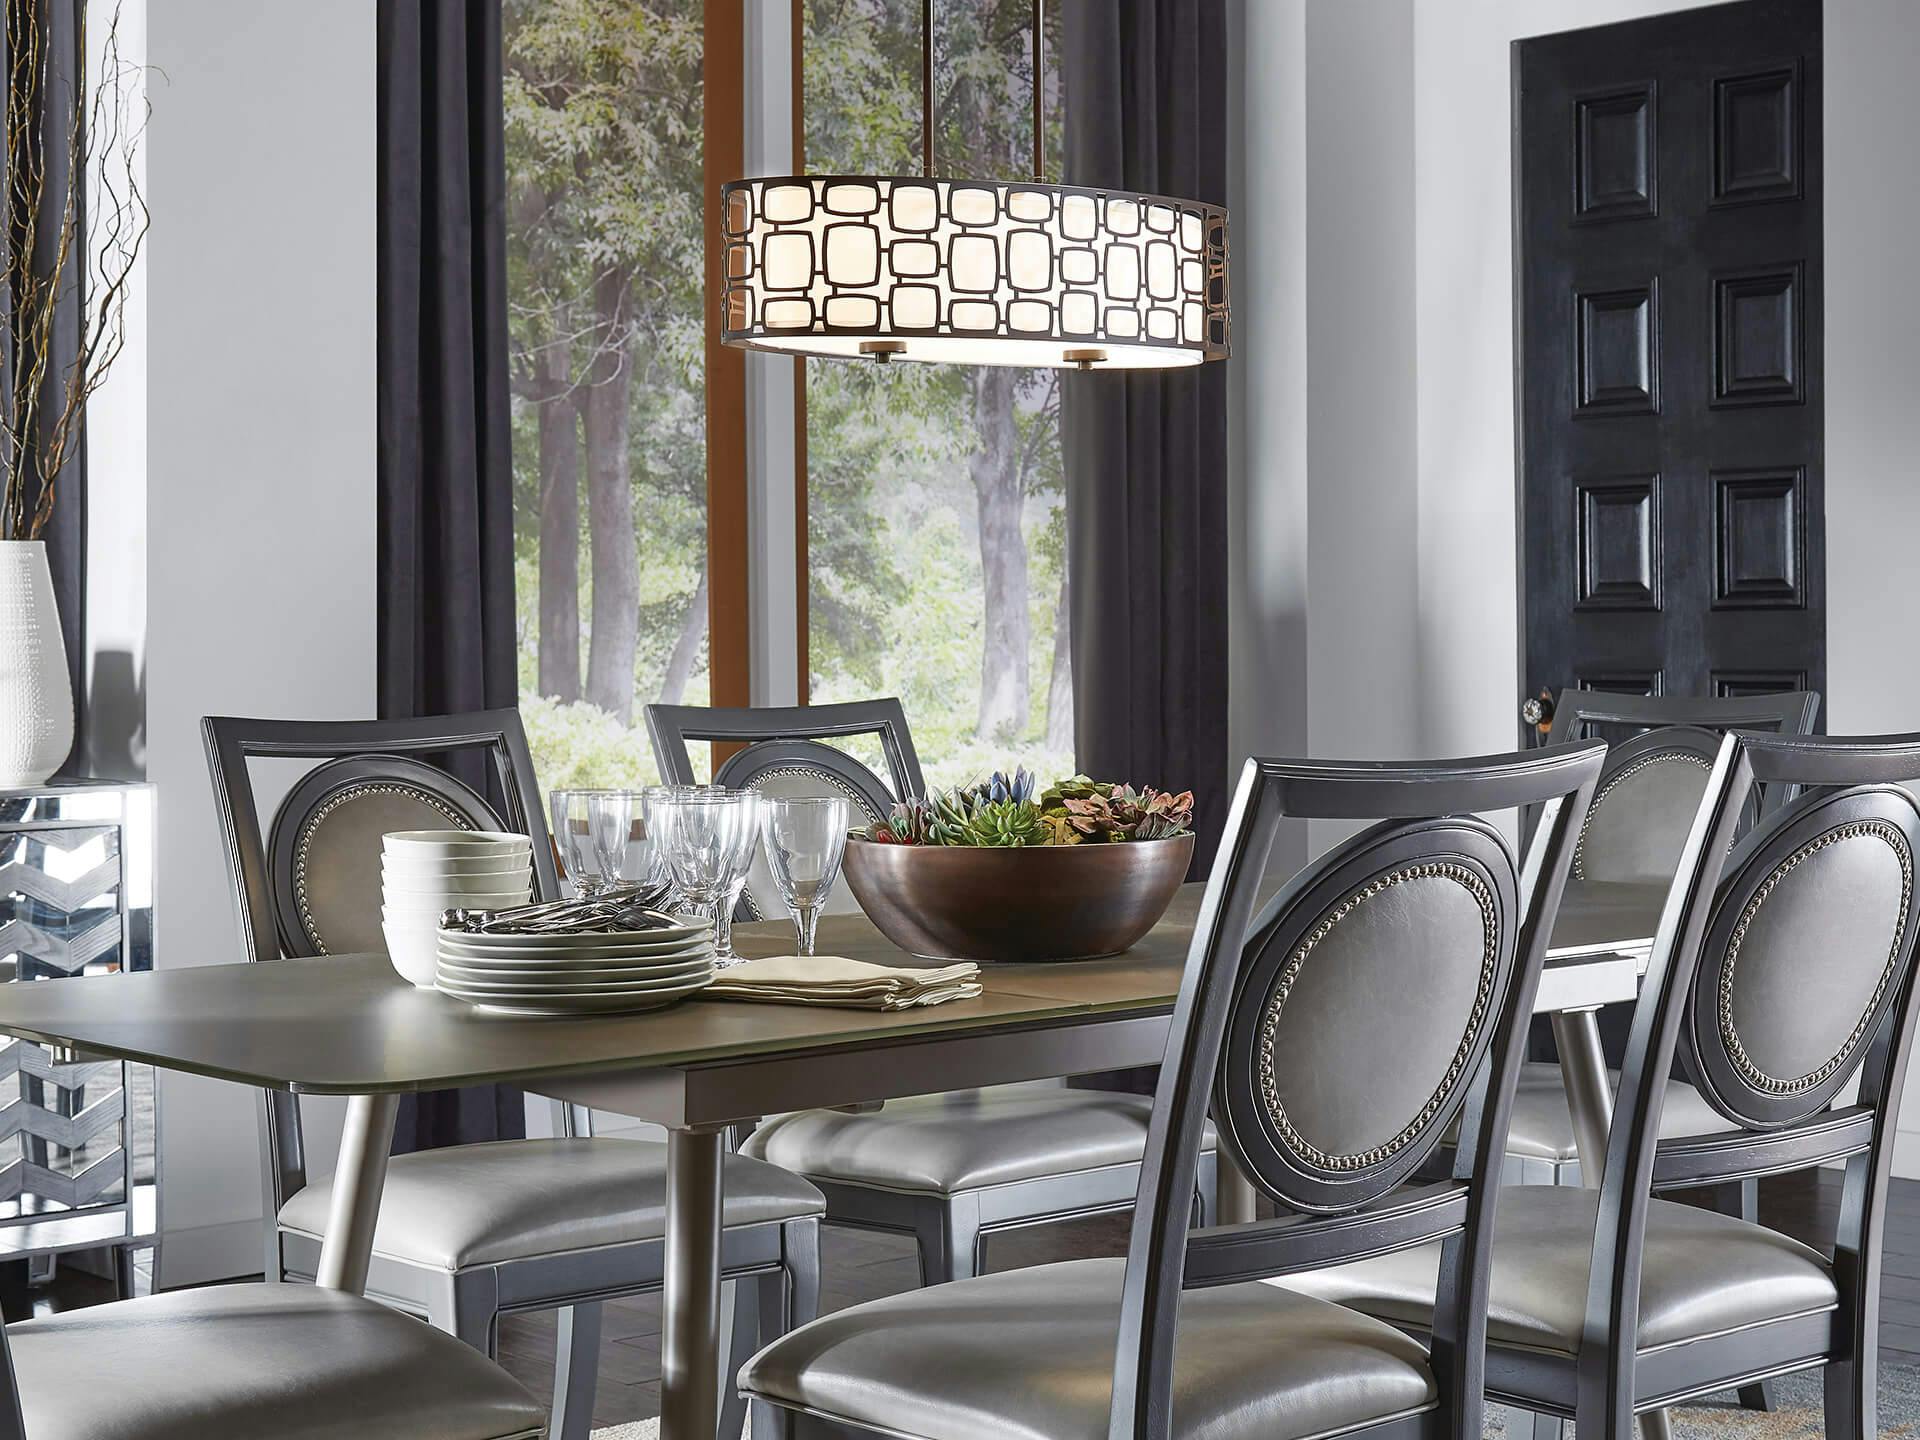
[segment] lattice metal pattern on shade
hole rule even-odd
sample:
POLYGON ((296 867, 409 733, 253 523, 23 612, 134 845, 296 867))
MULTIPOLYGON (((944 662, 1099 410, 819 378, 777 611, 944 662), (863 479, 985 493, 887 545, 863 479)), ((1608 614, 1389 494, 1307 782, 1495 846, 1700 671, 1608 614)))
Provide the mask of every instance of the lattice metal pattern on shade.
POLYGON ((723 187, 724 258, 723 339, 729 344, 820 356, 1039 367, 1162 368, 1196 364, 1229 354, 1228 223, 1225 209, 1166 197, 1028 182, 984 182, 916 178, 802 176, 740 180, 723 187))

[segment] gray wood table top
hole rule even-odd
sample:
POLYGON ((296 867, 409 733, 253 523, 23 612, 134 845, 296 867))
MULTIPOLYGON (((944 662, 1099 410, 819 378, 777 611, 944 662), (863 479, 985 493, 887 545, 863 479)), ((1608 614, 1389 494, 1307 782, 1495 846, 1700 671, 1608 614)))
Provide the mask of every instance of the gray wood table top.
MULTIPOLYGON (((1186 886, 1164 919, 1134 950, 1111 960, 983 967, 983 996, 901 1013, 693 999, 663 1011, 627 1017, 532 1019, 487 1015, 435 991, 417 989, 399 977, 383 955, 348 955, 186 968, 0 987, 0 1033, 238 1082, 315 1094, 374 1094, 491 1082, 527 1082, 620 1069, 697 1066, 752 1056, 886 1045, 911 1037, 1067 1025, 1077 1016, 1165 1013, 1174 1002, 1203 886, 1186 886)), ((1571 890, 1562 925, 1575 925, 1578 954, 1588 954, 1605 934, 1613 950, 1645 946, 1658 910, 1646 911, 1647 896, 1571 890)), ((859 915, 838 915, 820 922, 819 951, 893 964, 909 960, 859 915)), ((735 927, 736 946, 746 955, 791 953, 792 929, 783 921, 735 927)))

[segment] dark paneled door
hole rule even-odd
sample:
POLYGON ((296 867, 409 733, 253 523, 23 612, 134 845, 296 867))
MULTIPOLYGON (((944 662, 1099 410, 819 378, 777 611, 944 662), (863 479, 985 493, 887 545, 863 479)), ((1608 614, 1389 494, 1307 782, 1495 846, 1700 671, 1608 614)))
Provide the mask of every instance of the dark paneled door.
POLYGON ((1822 313, 1821 17, 1819 0, 1746 1, 1517 42, 1514 49, 1521 605, 1526 693, 1571 685, 1651 693, 1736 695, 1825 685, 1822 313))

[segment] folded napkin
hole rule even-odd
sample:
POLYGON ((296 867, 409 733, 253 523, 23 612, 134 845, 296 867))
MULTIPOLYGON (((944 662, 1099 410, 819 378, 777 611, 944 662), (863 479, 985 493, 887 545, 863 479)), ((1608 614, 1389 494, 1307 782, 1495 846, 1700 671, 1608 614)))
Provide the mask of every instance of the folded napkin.
POLYGON ((698 993, 704 997, 882 1010, 897 1010, 977 997, 982 993, 978 964, 969 961, 934 967, 896 967, 835 956, 780 956, 744 961, 717 971, 711 984, 698 993))

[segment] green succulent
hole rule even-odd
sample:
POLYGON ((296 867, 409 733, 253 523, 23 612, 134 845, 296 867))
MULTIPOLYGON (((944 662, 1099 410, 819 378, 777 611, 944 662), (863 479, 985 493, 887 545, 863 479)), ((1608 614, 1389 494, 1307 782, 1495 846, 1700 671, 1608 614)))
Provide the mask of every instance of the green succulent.
POLYGON ((976 811, 966 827, 964 843, 977 846, 1012 847, 1044 845, 1048 840, 1048 829, 1039 811, 1030 800, 1024 801, 989 801, 976 811))
POLYGON ((1007 848, 1160 839, 1187 833, 1192 823, 1192 792, 1171 793, 1094 780, 1080 774, 1053 784, 1035 801, 1035 778, 1021 767, 1010 778, 1002 771, 974 784, 954 787, 896 803, 888 819, 869 828, 868 838, 881 843, 1007 848))
POLYGON ((925 801, 917 797, 910 797, 906 800, 894 802, 887 820, 869 827, 868 838, 876 842, 907 845, 927 844, 932 818, 931 811, 925 801))
POLYGON ((1105 797, 1111 794, 1115 788, 1111 783, 1094 781, 1085 775, 1076 775, 1067 779, 1056 782, 1041 795, 1039 803, 1043 811, 1064 810, 1066 800, 1086 800, 1105 797))

